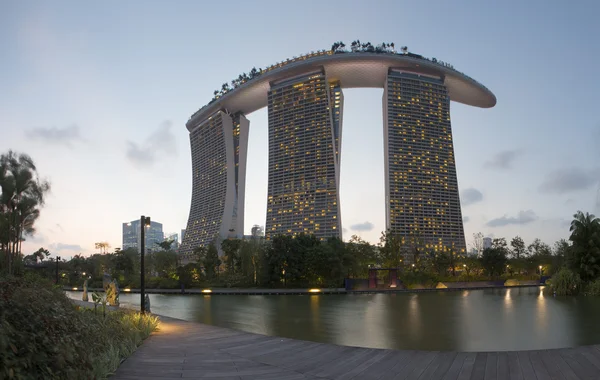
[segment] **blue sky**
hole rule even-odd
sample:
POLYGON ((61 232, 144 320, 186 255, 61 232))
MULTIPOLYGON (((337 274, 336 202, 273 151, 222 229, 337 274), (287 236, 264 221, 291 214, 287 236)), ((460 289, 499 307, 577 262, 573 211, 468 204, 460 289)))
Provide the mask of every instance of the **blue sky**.
MULTIPOLYGON (((529 244, 536 236, 549 243, 568 236, 568 223, 575 210, 594 211, 600 175, 600 122, 597 67, 600 60, 599 2, 517 1, 488 2, 472 1, 218 1, 107 1, 102 3, 23 1, 0 1, 0 153, 12 149, 30 154, 53 188, 38 224, 38 234, 23 245, 26 253, 44 245, 56 255, 92 254, 95 241, 108 241, 114 248, 121 245, 121 223, 145 214, 162 223, 166 231, 179 231, 187 222, 191 192, 191 167, 189 141, 185 123, 191 114, 211 99, 214 90, 241 73, 314 50, 329 48, 334 41, 393 42, 398 46, 407 45, 412 52, 443 60, 489 87, 497 95, 498 105, 488 110, 452 103, 451 112, 457 168, 468 245, 474 233, 511 238, 519 233, 529 244)), ((346 239, 355 233, 375 243, 385 226, 381 89, 354 89, 345 91, 341 184, 342 222, 346 239)), ((264 225, 267 190, 267 116, 266 108, 251 114, 246 203, 246 232, 255 224, 264 225)))

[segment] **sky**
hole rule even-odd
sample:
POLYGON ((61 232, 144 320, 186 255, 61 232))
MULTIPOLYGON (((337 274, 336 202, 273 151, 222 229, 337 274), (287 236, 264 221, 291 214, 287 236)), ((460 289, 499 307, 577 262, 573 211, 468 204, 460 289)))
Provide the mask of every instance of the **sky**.
MULTIPOLYGON (((569 235, 569 223, 576 210, 600 213, 600 115, 600 76, 596 73, 600 57, 599 1, 516 1, 332 1, 165 1, 137 0, 104 2, 0 0, 0 154, 10 149, 32 155, 41 176, 53 185, 36 226, 38 232, 22 245, 26 255, 43 246, 56 255, 94 254, 94 242, 108 241, 113 248, 121 246, 122 223, 147 215, 164 225, 164 232, 177 232, 186 227, 191 197, 191 159, 186 120, 211 99, 214 89, 254 67, 262 67, 315 50, 328 49, 334 41, 392 42, 413 52, 445 61, 488 87, 499 100, 494 108, 484 109, 451 103, 451 115, 458 179, 467 244, 471 246, 473 233, 510 239, 519 234, 528 244, 537 237, 550 244, 569 235)), ((344 239, 355 234, 375 244, 385 226, 382 102, 383 89, 345 89, 340 196, 344 239)), ((250 131, 246 195, 246 234, 254 224, 265 225, 267 192, 268 137, 266 108, 248 115, 250 131)))

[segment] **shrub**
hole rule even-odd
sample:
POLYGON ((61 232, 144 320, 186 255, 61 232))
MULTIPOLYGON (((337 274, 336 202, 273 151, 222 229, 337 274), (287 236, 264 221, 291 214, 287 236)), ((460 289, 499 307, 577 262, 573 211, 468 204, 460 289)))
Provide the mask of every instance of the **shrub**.
POLYGON ((22 278, 0 278, 0 378, 39 379, 83 379, 104 378, 117 368, 123 358, 132 353, 140 342, 156 328, 157 318, 150 316, 144 316, 131 312, 109 312, 104 318, 102 313, 89 308, 79 311, 59 288, 33 276, 22 278))
POLYGON ((600 278, 594 281, 589 283, 586 287, 586 293, 587 295, 596 296, 600 296, 600 278))
POLYGON ((548 285, 548 289, 553 293, 560 296, 567 295, 574 295, 578 294, 581 289, 582 283, 579 275, 568 269, 563 268, 554 275, 552 277, 547 283, 548 285))
POLYGON ((427 272, 415 271, 407 271, 399 276, 399 278, 403 284, 407 289, 412 289, 424 287, 425 288, 435 288, 438 282, 438 278, 432 274, 427 272))
POLYGON ((87 353, 85 343, 80 337, 86 335, 81 317, 62 291, 35 280, 10 278, 0 281, 0 319, 2 334, 0 338, 0 377, 7 378, 84 378, 92 369, 91 357, 87 353))

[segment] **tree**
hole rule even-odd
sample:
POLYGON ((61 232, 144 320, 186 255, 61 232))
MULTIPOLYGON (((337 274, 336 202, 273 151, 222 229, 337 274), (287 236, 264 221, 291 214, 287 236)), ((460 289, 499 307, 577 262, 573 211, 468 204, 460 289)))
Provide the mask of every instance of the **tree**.
POLYGON ((46 259, 50 256, 50 252, 46 249, 42 247, 40 248, 32 254, 36 259, 36 263, 39 259, 40 262, 46 259))
POLYGON ((449 268, 452 264, 452 259, 449 253, 442 250, 438 251, 433 251, 428 254, 431 264, 434 270, 438 275, 442 276, 446 276, 449 268))
POLYGON ((171 240, 168 239, 161 242, 156 242, 155 244, 159 246, 162 250, 166 251, 170 251, 171 249, 171 247, 174 242, 175 241, 171 239, 171 240))
POLYGON ((161 277, 167 278, 170 277, 176 273, 177 263, 177 254, 172 251, 158 251, 152 253, 153 259, 154 269, 158 274, 161 277))
POLYGON ((537 238, 528 246, 528 250, 531 255, 542 256, 547 256, 551 255, 551 250, 550 246, 545 243, 544 243, 538 238, 537 238))
POLYGON ((512 239, 510 244, 512 248, 511 252, 513 256, 517 259, 519 259, 526 254, 525 244, 523 240, 520 236, 516 236, 512 239))
POLYGON ((111 247, 109 243, 107 242, 96 242, 95 244, 95 248, 100 250, 101 255, 102 254, 106 254, 108 249, 111 247))
POLYGON ((405 242, 404 238, 392 234, 391 229, 381 233, 379 247, 379 254, 382 266, 386 268, 397 268, 401 266, 404 250, 405 242))
POLYGON ((485 248, 481 257, 481 264, 486 273, 490 276, 498 276, 502 274, 506 266, 507 260, 506 253, 504 250, 497 248, 487 248, 486 250, 485 248))
POLYGON ((44 204, 45 196, 50 189, 49 182, 40 180, 34 163, 30 156, 11 151, 0 156, 0 251, 4 252, 5 260, 4 265, 8 273, 13 273, 12 263, 21 254, 21 244, 25 237, 35 234, 34 222, 39 218, 40 209, 44 204))
POLYGON ((226 270, 231 273, 235 273, 236 269, 240 269, 240 263, 239 252, 241 245, 241 239, 225 239, 221 244, 221 248, 225 256, 224 258, 225 260, 226 270))
POLYGON ((361 277, 366 278, 368 275, 368 269, 369 265, 375 265, 378 259, 376 250, 374 246, 358 237, 357 235, 353 235, 348 243, 346 243, 348 254, 352 255, 355 259, 353 263, 354 267, 350 268, 350 274, 354 277, 361 277))
POLYGON ((482 254, 483 250, 483 234, 480 232, 473 234, 473 247, 477 252, 478 255, 482 254))
POLYGON ((218 268, 221 264, 221 260, 219 259, 217 247, 216 247, 215 243, 210 243, 205 251, 204 257, 202 258, 202 262, 206 275, 209 280, 213 280, 216 276, 218 268))
POLYGON ((589 281, 597 278, 600 274, 600 219, 591 214, 579 211, 575 214, 570 228, 571 234, 569 238, 572 244, 568 260, 569 267, 580 276, 582 280, 589 281))

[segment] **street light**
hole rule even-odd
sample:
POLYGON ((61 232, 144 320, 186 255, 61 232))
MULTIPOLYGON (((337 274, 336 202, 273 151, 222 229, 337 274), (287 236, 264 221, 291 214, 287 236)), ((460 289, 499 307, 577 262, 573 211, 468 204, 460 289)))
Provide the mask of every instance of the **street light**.
POLYGON ((56 283, 58 286, 59 278, 59 261, 61 258, 62 257, 58 256, 56 258, 56 283))
POLYGON ((141 313, 145 313, 145 307, 146 309, 145 300, 145 268, 144 264, 145 238, 145 227, 149 227, 151 224, 151 217, 146 217, 142 215, 140 220, 141 238, 140 247, 141 245, 141 256, 140 254, 141 262, 141 279, 140 283, 141 307, 141 313))

